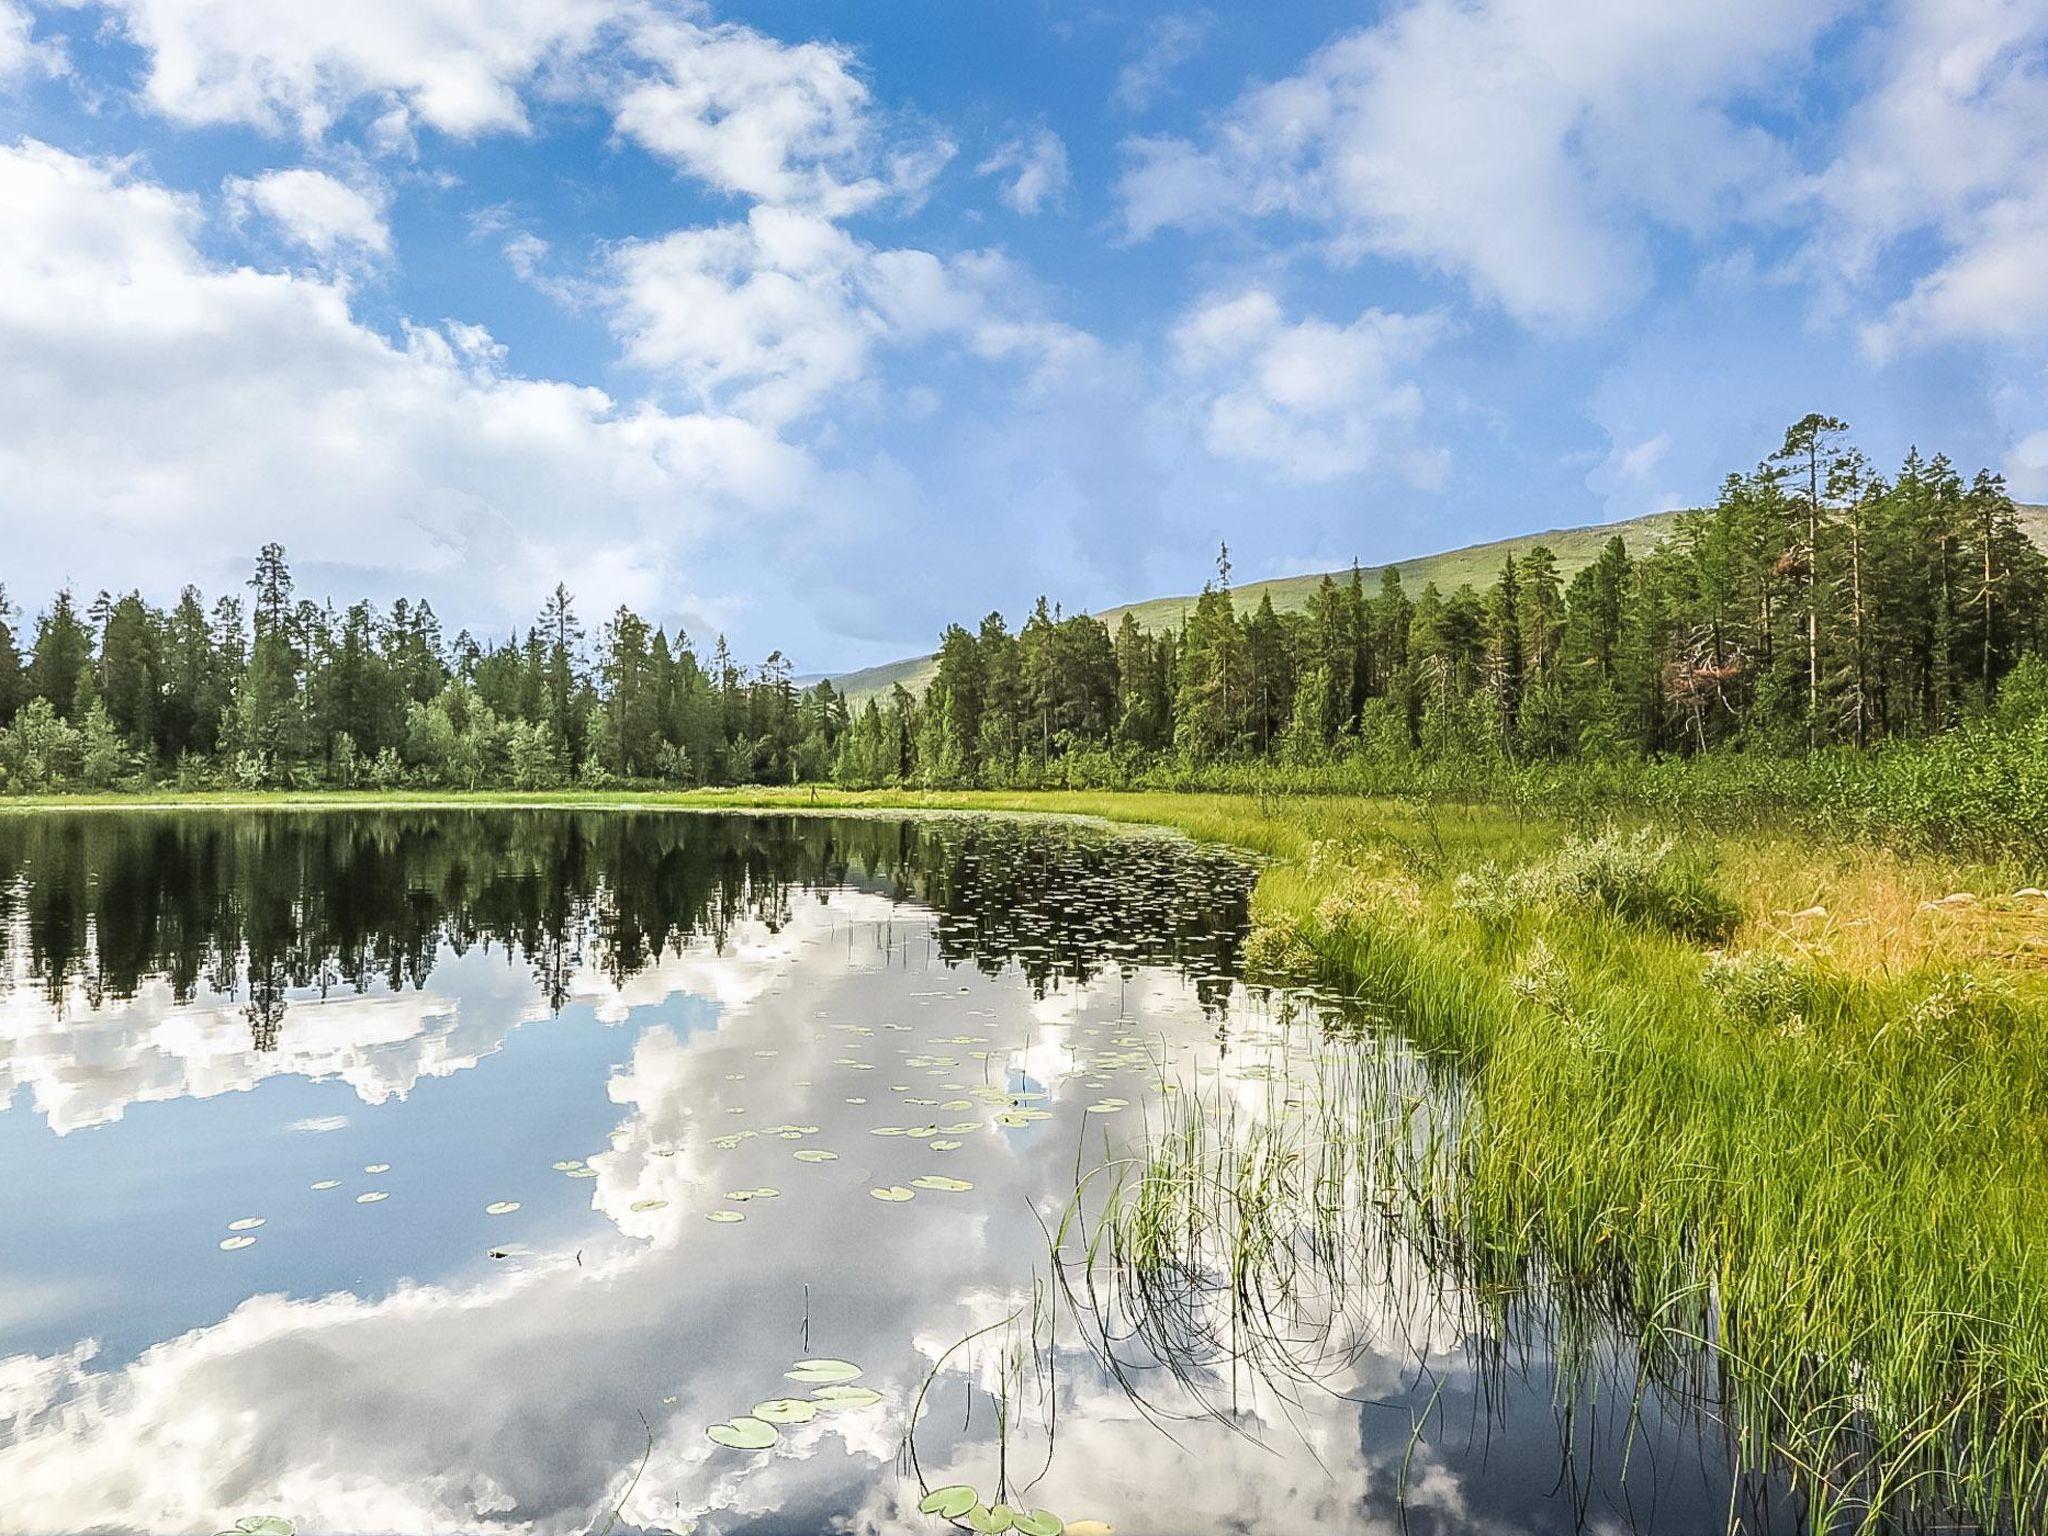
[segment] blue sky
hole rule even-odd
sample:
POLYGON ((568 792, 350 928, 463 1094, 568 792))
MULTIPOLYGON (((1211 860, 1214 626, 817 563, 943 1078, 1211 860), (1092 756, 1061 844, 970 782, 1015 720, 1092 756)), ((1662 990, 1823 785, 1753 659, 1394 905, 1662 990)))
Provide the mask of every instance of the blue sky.
POLYGON ((1195 587, 1227 538, 1241 579, 1369 561, 1699 501, 1808 409, 1843 415, 1880 465, 1919 442, 2048 500, 2048 15, 2040 0, 1667 0, 1421 0, 1393 6, 1168 7, 932 0, 703 6, 668 0, 0 0, 0 582, 31 611, 57 586, 225 589, 277 537, 312 595, 426 595, 450 625, 503 635, 565 579, 593 626, 619 601, 755 660, 779 646, 806 670, 856 665, 928 648, 941 623, 1049 595, 1073 609, 1195 587))

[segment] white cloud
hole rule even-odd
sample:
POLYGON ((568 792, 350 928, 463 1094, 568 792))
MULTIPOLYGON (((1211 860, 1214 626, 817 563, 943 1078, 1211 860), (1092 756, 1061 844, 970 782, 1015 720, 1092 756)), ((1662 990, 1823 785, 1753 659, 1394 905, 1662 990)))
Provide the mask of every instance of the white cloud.
POLYGON ((1625 450, 1616 448, 1615 473, 1631 481, 1645 481, 1653 476, 1669 455, 1671 444, 1670 434, 1661 432, 1625 450))
POLYGON ((481 330, 408 327, 396 341, 356 322, 342 281, 213 264, 193 243, 203 218, 196 202, 114 165, 29 142, 0 150, 0 356, 0 475, 26 590, 62 577, 61 552, 94 549, 94 581, 157 588, 166 570, 199 575, 282 533, 295 559, 375 569, 403 581, 465 565, 484 611, 525 615, 562 570, 612 574, 613 586, 584 593, 593 612, 661 585, 674 555, 710 523, 795 504, 811 472, 803 458, 749 422, 621 405, 597 389, 516 376, 481 330))
POLYGON ((2031 433, 2014 445, 2005 458, 2003 472, 2015 496, 2025 500, 2048 501, 2048 428, 2031 433))
POLYGON ((1139 239, 1170 225, 1196 227, 1228 218, 1286 216, 1317 232, 1326 253, 1340 260, 1373 253, 1448 272, 1525 322, 1580 325, 1610 314, 1643 292, 1651 278, 1650 225, 1703 234, 1735 218, 1774 216, 1794 188, 1784 147, 1742 118, 1743 99, 1770 90, 1837 5, 1837 0, 1688 0, 1646 7, 1631 0, 1476 0, 1419 0, 1320 49, 1293 75, 1246 92, 1200 141, 1134 139, 1121 189, 1127 232, 1139 239))
POLYGON ((1312 317, 1291 323, 1273 293, 1252 287, 1234 295, 1211 297, 1185 316, 1172 334, 1177 365, 1194 388, 1206 445, 1218 457, 1254 462, 1297 481, 1323 481, 1391 462, 1416 484, 1435 484, 1443 473, 1442 455, 1420 444, 1415 433, 1424 409, 1421 390, 1400 371, 1421 359, 1442 331, 1437 319, 1367 310, 1347 326, 1312 317))
POLYGON ((1111 99, 1114 105, 1133 114, 1146 111, 1166 91, 1171 75, 1200 51, 1214 26, 1215 16, 1207 10, 1159 15, 1149 22, 1141 49, 1121 70, 1111 99))
POLYGON ((919 250, 877 250, 817 213, 760 205, 744 221, 623 245, 614 254, 610 308, 614 327, 630 360, 670 381, 694 402, 772 423, 787 422, 868 382, 879 345, 951 339, 985 360, 1025 357, 1041 366, 1056 365, 1091 347, 1085 335, 1032 313, 1023 276, 999 253, 972 253, 946 260, 919 250))
POLYGON ((229 208, 237 220, 256 212, 272 221, 284 237, 322 258, 346 246, 378 256, 390 253, 390 236, 381 195, 356 188, 326 173, 303 167, 266 172, 256 178, 230 178, 223 187, 229 208))
POLYGON ((978 165, 976 174, 1006 176, 1000 191, 1003 201, 1017 213, 1031 217, 1050 204, 1058 205, 1070 181, 1067 150, 1061 137, 1049 127, 1040 127, 1035 133, 1008 141, 978 165))
POLYGON ((766 202, 807 206, 836 218, 894 195, 919 197, 951 153, 951 145, 928 143, 885 157, 873 117, 868 87, 855 73, 849 51, 821 41, 790 45, 743 26, 664 18, 643 23, 633 34, 632 51, 658 71, 624 86, 614 107, 618 131, 696 178, 725 191, 766 202))
POLYGON ((1881 39, 1877 83, 1849 113, 1842 151, 1818 181, 1823 220, 1807 260, 1853 288, 1870 282, 1883 256, 1905 239, 1928 234, 1938 244, 1939 256, 1863 333, 1867 348, 1880 357, 1919 343, 1959 338, 2005 340, 2048 336, 2048 101, 2048 11, 2030 0, 1982 0, 1960 5, 1940 0, 1908 0, 1881 39))
POLYGON ((0 87, 34 73, 56 75, 65 72, 66 63, 63 51, 54 42, 37 42, 33 35, 33 18, 25 7, 14 0, 0 0, 0 87))
POLYGON ((187 123, 244 123, 273 131, 290 128, 313 138, 365 98, 399 114, 398 130, 410 117, 457 136, 526 128, 522 90, 536 75, 583 53, 625 10, 629 0, 356 0, 348 4, 310 4, 300 0, 99 0, 150 58, 144 92, 153 108, 187 123))

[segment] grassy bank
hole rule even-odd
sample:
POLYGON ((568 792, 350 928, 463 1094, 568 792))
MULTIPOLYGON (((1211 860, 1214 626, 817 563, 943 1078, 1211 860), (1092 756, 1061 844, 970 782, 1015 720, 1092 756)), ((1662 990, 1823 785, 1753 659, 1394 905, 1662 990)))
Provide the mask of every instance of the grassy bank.
MULTIPOLYGON (((2048 909, 2037 855, 1978 862, 1778 831, 1760 818, 1739 832, 1693 829, 1675 846, 1645 821, 1408 799, 1152 792, 874 793, 798 790, 670 794, 193 796, 151 803, 218 806, 495 805, 1043 812, 1158 825, 1264 854, 1250 953, 1268 972, 1336 983, 1383 1000, 1414 1041, 1463 1075, 1473 1113, 1452 1168, 1411 1188, 1413 1220, 1483 1287, 1509 1290, 1540 1268, 1684 1357, 1698 1338, 1721 1344, 1721 1401, 1750 1452, 1789 1455, 1813 1490, 1878 1518, 1911 1505, 2034 1529, 2048 1513, 2048 909)), ((136 803, 47 800, 17 807, 136 803)))

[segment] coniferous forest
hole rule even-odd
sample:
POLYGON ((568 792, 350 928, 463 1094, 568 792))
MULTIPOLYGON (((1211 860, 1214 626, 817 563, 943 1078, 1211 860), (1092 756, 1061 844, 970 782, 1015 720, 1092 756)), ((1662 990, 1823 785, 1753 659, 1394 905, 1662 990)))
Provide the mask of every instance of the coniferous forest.
POLYGON ((1706 756, 1780 759, 2026 725, 2048 710, 2048 562, 2027 536, 2001 480, 1914 453, 1893 473, 1880 473, 1850 445, 1845 424, 1818 414, 1801 420, 1756 470, 1727 477, 1713 506, 1680 515, 1659 546, 1633 556, 1619 537, 1567 580, 1542 545, 1505 562, 1487 589, 1410 590, 1391 568, 1376 585, 1325 578, 1300 614, 1234 603, 1227 554, 1179 626, 1156 632, 1038 605, 1014 633, 998 613, 942 634, 931 686, 853 705, 828 682, 800 688, 780 652, 753 667, 621 608, 592 629, 560 586, 525 634, 496 641, 446 633, 428 601, 334 608, 297 595, 283 547, 262 550, 244 596, 186 589, 166 612, 137 595, 57 593, 30 621, 0 599, 0 785, 13 792, 138 787, 591 787, 836 781, 847 786, 1022 786, 1256 780, 1261 766, 1611 764, 1706 756))

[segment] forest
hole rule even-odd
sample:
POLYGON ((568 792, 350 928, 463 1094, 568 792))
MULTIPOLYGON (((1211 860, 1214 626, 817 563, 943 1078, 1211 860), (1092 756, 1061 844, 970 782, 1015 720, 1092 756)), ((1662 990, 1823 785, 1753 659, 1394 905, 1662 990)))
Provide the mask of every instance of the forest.
POLYGON ((1817 414, 1799 421, 1756 469, 1727 477, 1713 506, 1680 515, 1665 541, 1637 556, 1618 538, 1567 581, 1544 546, 1506 560, 1490 587, 1409 591, 1392 568, 1374 588, 1326 577, 1301 614, 1234 603, 1228 550, 1180 625, 1156 632, 1039 603, 1015 632, 999 613, 943 631, 931 686, 851 705, 828 681, 800 688, 781 652, 752 667, 621 608, 590 635, 563 586, 524 634, 493 641, 445 631, 427 600, 336 607, 298 597, 283 547, 265 546, 243 596, 184 591, 166 612, 140 595, 56 593, 30 624, 0 595, 0 786, 13 793, 144 788, 517 788, 837 782, 850 787, 1108 785, 1237 765, 1622 763, 1713 755, 1779 759, 2034 720, 2048 711, 2048 558, 2030 541, 2001 479, 1913 453, 1887 476, 1851 447, 1844 423, 1817 414))

